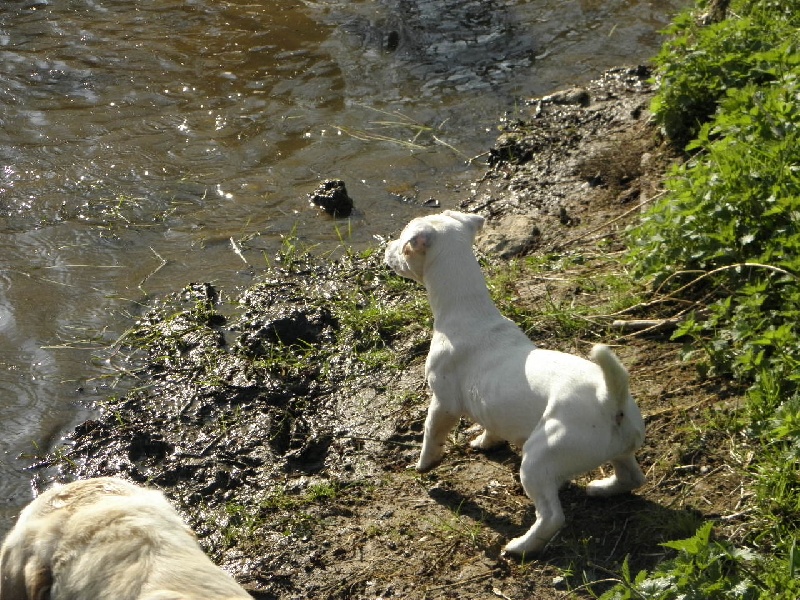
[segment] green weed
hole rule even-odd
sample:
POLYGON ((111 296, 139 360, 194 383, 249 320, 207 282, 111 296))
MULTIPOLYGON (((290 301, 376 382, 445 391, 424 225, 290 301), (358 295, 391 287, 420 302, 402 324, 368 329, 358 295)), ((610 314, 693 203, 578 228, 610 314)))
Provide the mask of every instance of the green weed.
POLYGON ((795 0, 772 0, 768 1, 734 0, 729 12, 736 16, 708 26, 698 23, 695 13, 688 11, 677 17, 665 33, 671 37, 655 59, 660 83, 660 91, 652 105, 653 114, 670 139, 682 146, 694 139, 702 126, 716 111, 720 100, 728 90, 737 89, 749 84, 762 85, 777 81, 785 71, 796 67, 800 58, 796 50, 800 17, 795 0))
POLYGON ((795 598, 800 590, 800 579, 795 578, 792 570, 782 572, 763 567, 770 561, 748 549, 738 548, 727 542, 714 540, 712 536, 712 523, 706 523, 691 537, 661 544, 666 548, 676 551, 675 557, 663 563, 652 572, 642 571, 632 578, 627 559, 622 566, 622 577, 619 584, 601 596, 601 600, 629 600, 633 599, 662 600, 773 599, 777 600, 795 598), (765 571, 770 574, 767 579, 760 575, 765 571))
POLYGON ((280 531, 285 535, 306 535, 322 522, 310 509, 314 506, 328 503, 336 499, 340 492, 338 483, 325 481, 311 485, 300 494, 289 493, 285 488, 279 488, 268 493, 251 506, 247 506, 237 503, 228 503, 225 507, 226 521, 222 533, 224 544, 228 546, 256 537, 260 529, 267 528, 280 531))

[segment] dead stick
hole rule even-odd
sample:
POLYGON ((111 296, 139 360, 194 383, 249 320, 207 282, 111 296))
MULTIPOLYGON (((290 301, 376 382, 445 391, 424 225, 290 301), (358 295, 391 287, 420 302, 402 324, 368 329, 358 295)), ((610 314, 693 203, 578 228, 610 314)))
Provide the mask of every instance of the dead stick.
POLYGON ((676 327, 681 319, 674 318, 656 319, 650 319, 614 320, 611 325, 612 328, 619 329, 623 331, 631 331, 652 330, 667 327, 676 327))
POLYGON ((565 246, 571 244, 603 229, 624 218, 634 212, 642 208, 646 204, 664 195, 667 191, 663 191, 639 203, 633 207, 609 221, 605 222, 599 226, 589 230, 569 240, 564 243, 565 246))

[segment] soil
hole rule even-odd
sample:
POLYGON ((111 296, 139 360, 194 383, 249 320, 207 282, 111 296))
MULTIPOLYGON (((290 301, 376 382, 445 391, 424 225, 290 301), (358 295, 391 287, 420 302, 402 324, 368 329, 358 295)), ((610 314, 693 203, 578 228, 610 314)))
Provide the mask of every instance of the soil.
MULTIPOLYGON (((694 366, 681 360, 681 347, 660 329, 642 333, 612 329, 609 315, 588 320, 580 335, 564 336, 542 316, 543 327, 528 333, 541 346, 585 354, 596 340, 612 344, 630 371, 633 392, 646 416, 647 440, 638 455, 649 480, 637 493, 608 499, 588 498, 582 488, 597 472, 574 480, 560 493, 568 522, 541 556, 520 560, 501 554, 503 543, 528 528, 536 516, 518 481, 519 454, 510 446, 484 453, 471 451, 466 443, 476 431, 466 420, 459 427, 440 467, 423 476, 407 468, 416 461, 427 402, 422 370, 430 333, 426 319, 397 331, 381 327, 372 338, 345 335, 345 317, 334 301, 357 292, 354 311, 367 311, 374 297, 389 305, 425 292, 419 287, 398 288, 376 252, 370 256, 349 255, 328 261, 304 255, 287 256, 262 280, 231 303, 209 284, 193 284, 153 307, 122 344, 137 347, 139 386, 122 398, 109 400, 96 419, 76 427, 69 444, 36 465, 40 482, 113 474, 161 488, 181 510, 209 554, 257 598, 431 598, 509 599, 590 598, 613 585, 627 556, 633 573, 669 556, 661 542, 691 535, 704 519, 719 519, 735 537, 747 497, 741 483, 747 449, 718 425, 737 404, 737 390, 722 380, 700 379, 694 366)), ((521 261, 519 257, 571 258, 560 271, 521 276, 509 284, 521 311, 540 311, 549 303, 599 305, 591 282, 611 268, 621 269, 621 232, 659 192, 665 172, 678 159, 651 124, 647 110, 653 91, 646 68, 612 70, 586 87, 536 99, 503 121, 503 133, 489 153, 487 170, 458 208, 487 216, 487 227, 479 245, 483 260, 521 261)), ((622 315, 623 319, 654 317, 652 304, 622 315)))

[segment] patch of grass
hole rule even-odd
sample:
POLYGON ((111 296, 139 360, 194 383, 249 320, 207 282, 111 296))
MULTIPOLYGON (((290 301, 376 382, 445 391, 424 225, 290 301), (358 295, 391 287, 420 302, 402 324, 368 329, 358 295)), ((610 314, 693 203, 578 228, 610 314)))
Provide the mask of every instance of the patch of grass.
POLYGON ((484 547, 486 542, 485 529, 482 523, 473 520, 461 514, 461 506, 459 505, 456 509, 452 510, 450 515, 446 518, 434 518, 429 521, 434 531, 439 535, 443 536, 447 540, 452 542, 463 543, 471 547, 478 548, 484 547))
POLYGON ((642 301, 645 290, 629 271, 622 268, 616 256, 600 255, 567 254, 528 257, 503 263, 486 265, 488 287, 494 300, 503 314, 514 321, 536 341, 546 338, 571 339, 596 336, 610 324, 618 313, 634 307, 642 301))
POLYGON ((240 503, 232 502, 225 505, 225 512, 227 520, 222 533, 222 539, 227 546, 246 542, 257 538, 259 530, 266 528, 279 531, 287 536, 308 534, 323 521, 312 512, 312 507, 326 504, 335 501, 342 488, 335 482, 323 481, 311 485, 300 494, 289 493, 285 488, 279 488, 268 493, 251 506, 246 506, 240 503))
MULTIPOLYGON (((378 345, 389 341, 411 324, 418 323, 427 324, 431 319, 429 310, 424 298, 424 293, 415 293, 411 291, 400 298, 396 291, 393 298, 383 294, 356 288, 351 293, 339 299, 336 312, 341 327, 351 334, 360 345, 378 345)), ((408 291, 408 287, 402 288, 395 285, 395 290, 408 291)))
POLYGON ((210 286, 192 284, 180 292, 176 298, 167 301, 164 306, 152 310, 121 336, 115 345, 119 347, 125 345, 147 353, 151 361, 174 363, 186 352, 201 345, 211 348, 219 346, 217 330, 226 320, 218 310, 216 294, 210 286))
MULTIPOLYGON (((317 300, 328 308, 337 323, 337 349, 350 348, 352 352, 352 359, 360 363, 367 369, 397 367, 397 358, 390 345, 398 335, 419 324, 429 325, 431 318, 424 292, 419 291, 414 283, 391 273, 382 263, 380 253, 372 247, 358 254, 348 249, 335 263, 336 277, 345 282, 334 290, 323 290, 324 298, 317 300)), ((318 261, 294 236, 286 236, 276 259, 283 268, 308 276, 318 261)))
POLYGON ((321 349, 317 346, 300 340, 291 344, 277 343, 269 344, 266 353, 262 353, 252 361, 252 367, 259 371, 264 371, 283 379, 292 379, 301 378, 308 375, 312 366, 320 363, 320 355, 321 349))

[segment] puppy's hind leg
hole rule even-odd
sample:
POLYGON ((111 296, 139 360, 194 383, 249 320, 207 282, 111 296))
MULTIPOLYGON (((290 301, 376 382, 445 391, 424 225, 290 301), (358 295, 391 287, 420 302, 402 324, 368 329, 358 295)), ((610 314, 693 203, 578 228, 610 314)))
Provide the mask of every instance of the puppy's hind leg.
POLYGON ((639 487, 645 483, 646 478, 639 465, 633 453, 628 453, 611 461, 614 471, 612 475, 608 477, 590 482, 587 487, 587 494, 591 496, 608 496, 628 492, 639 487))
POLYGON ((511 540, 504 549, 508 553, 517 555, 534 554, 540 552, 564 524, 565 520, 558 493, 561 482, 561 474, 551 468, 557 461, 547 444, 546 436, 542 430, 534 433, 524 446, 520 474, 523 487, 529 498, 534 502, 536 510, 536 520, 532 527, 523 535, 511 540))
POLYGON ((456 424, 460 416, 445 409, 434 394, 428 409, 424 430, 423 442, 420 457, 415 467, 417 471, 422 472, 430 470, 440 462, 444 452, 444 447, 448 434, 456 424))

